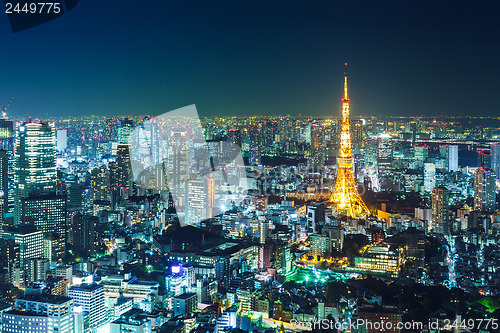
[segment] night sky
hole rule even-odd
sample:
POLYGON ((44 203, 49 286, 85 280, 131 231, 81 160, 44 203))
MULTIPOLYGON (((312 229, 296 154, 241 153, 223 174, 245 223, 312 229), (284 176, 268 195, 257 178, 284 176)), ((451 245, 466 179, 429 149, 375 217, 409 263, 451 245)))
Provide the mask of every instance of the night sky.
POLYGON ((500 6, 470 1, 253 1, 81 0, 76 8, 57 19, 36 28, 16 33, 11 32, 6 14, 0 13, 0 34, 2 44, 0 78, 0 97, 3 104, 16 97, 8 113, 13 117, 33 115, 38 117, 93 114, 104 115, 158 114, 195 103, 201 115, 270 115, 303 114, 317 116, 340 115, 344 62, 349 62, 351 111, 354 116, 429 115, 483 115, 500 116, 498 102, 500 83, 500 6))

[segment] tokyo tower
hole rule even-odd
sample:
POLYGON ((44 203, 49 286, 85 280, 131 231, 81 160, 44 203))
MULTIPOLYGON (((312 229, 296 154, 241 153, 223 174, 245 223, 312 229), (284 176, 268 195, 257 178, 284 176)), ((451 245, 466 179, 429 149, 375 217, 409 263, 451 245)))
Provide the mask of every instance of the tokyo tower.
POLYGON ((342 120, 340 150, 337 160, 338 164, 338 171, 335 188, 329 201, 337 205, 337 211, 345 211, 347 216, 352 217, 356 217, 365 216, 370 214, 369 210, 359 194, 357 188, 353 172, 353 160, 351 154, 351 140, 349 114, 350 113, 347 82, 347 63, 345 63, 344 92, 344 96, 342 99, 342 120))

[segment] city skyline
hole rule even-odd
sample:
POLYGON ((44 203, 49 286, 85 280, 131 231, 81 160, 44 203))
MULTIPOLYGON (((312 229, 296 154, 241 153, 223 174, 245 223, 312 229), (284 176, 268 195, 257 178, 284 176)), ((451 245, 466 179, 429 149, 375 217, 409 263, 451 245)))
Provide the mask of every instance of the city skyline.
POLYGON ((30 114, 40 118, 65 115, 79 116, 87 114, 150 114, 154 116, 187 105, 196 104, 201 116, 301 114, 323 117, 338 114, 341 86, 335 79, 345 61, 350 64, 353 90, 352 103, 352 116, 431 115, 441 116, 482 114, 496 116, 495 86, 499 68, 494 58, 499 48, 494 42, 499 27, 494 24, 495 5, 480 4, 472 8, 464 2, 455 2, 453 8, 440 4, 420 3, 411 7, 404 5, 361 2, 358 6, 323 2, 311 4, 290 2, 286 10, 279 4, 267 4, 262 12, 258 4, 238 4, 227 2, 194 5, 156 3, 137 11, 131 6, 110 2, 98 6, 92 2, 82 2, 69 13, 44 25, 14 34, 9 30, 5 15, 0 30, 8 49, 1 68, 4 78, 0 82, 2 105, 15 96, 15 101, 8 113, 14 118, 30 114))
POLYGON ((215 1, 208 3, 63 0, 55 3, 5 4, 10 13, 0 30, 4 45, 0 74, 0 332, 94 333, 137 332, 149 333, 310 332, 499 332, 500 323, 500 113, 496 112, 497 46, 496 6, 455 2, 453 8, 443 3, 303 2, 270 3, 215 1))

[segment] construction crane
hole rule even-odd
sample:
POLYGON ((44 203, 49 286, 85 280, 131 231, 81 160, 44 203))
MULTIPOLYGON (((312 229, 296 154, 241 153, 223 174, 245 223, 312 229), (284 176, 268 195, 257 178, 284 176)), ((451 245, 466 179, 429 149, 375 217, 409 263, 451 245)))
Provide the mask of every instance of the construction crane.
POLYGON ((7 109, 11 104, 14 99, 14 97, 12 97, 12 98, 7 105, 2 107, 1 110, 2 108, 2 115, 3 119, 6 119, 6 111, 7 109))

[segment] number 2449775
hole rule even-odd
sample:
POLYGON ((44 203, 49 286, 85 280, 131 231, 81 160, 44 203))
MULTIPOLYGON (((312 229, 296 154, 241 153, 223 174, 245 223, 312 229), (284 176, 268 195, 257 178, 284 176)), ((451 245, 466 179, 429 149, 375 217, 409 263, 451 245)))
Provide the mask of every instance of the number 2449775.
POLYGON ((39 14, 57 14, 61 12, 61 3, 41 2, 33 2, 31 3, 26 3, 22 4, 18 3, 5 3, 5 13, 10 14, 20 13, 39 14))

